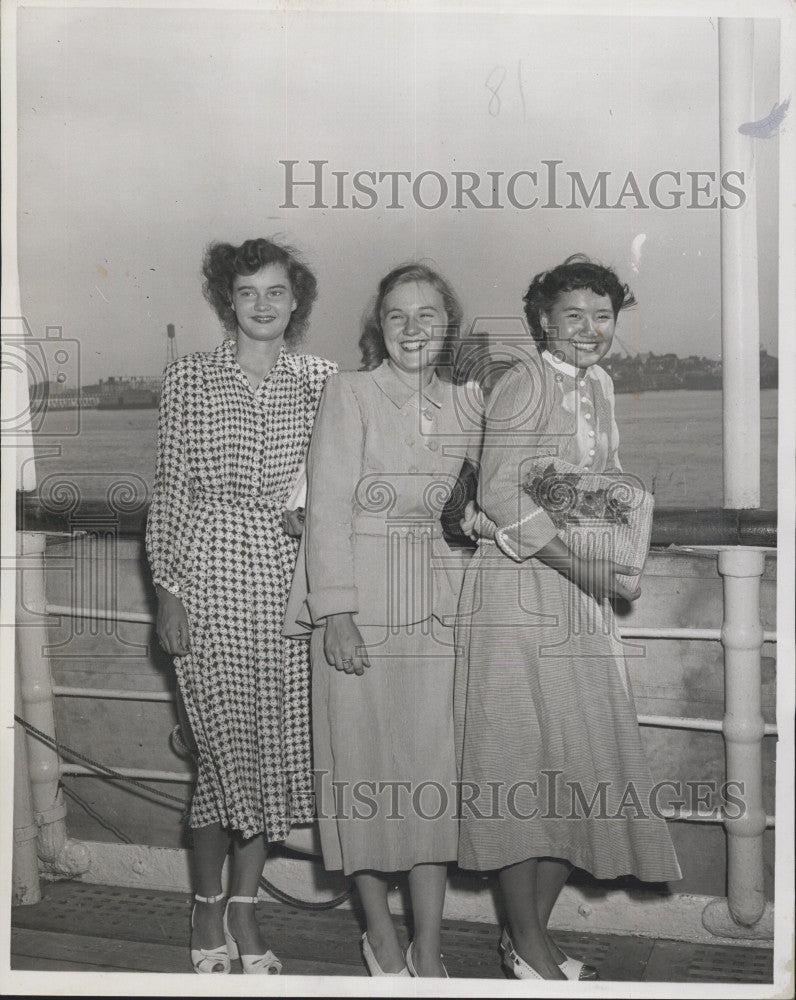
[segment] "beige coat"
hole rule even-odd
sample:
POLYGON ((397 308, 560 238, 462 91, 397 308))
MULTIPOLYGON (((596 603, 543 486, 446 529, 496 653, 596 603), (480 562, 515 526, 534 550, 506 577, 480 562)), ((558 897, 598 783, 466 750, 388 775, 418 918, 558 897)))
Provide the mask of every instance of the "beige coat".
POLYGON ((483 401, 477 385, 454 386, 435 377, 422 394, 404 383, 385 362, 373 372, 343 372, 328 379, 315 424, 308 457, 308 498, 305 531, 286 617, 286 632, 294 635, 334 613, 353 612, 358 625, 403 626, 434 618, 449 622, 456 613, 463 570, 462 553, 450 549, 441 534, 440 513, 453 488, 465 456, 477 461, 481 445, 483 401))

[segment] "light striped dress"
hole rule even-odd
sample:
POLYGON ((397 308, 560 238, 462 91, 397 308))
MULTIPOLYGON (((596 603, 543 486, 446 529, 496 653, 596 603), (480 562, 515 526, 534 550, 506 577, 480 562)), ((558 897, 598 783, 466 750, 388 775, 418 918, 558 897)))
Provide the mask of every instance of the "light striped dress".
POLYGON ((681 874, 665 821, 660 818, 654 785, 641 741, 621 643, 607 602, 603 606, 533 555, 556 535, 556 526, 520 487, 532 459, 551 454, 593 473, 619 469, 612 382, 597 366, 581 371, 546 354, 514 366, 499 382, 489 398, 479 492, 480 507, 497 525, 496 543, 483 541, 467 568, 461 599, 455 691, 455 731, 461 787, 460 867, 482 870, 499 868, 534 857, 563 858, 605 880, 627 874, 649 881, 679 880, 681 874))

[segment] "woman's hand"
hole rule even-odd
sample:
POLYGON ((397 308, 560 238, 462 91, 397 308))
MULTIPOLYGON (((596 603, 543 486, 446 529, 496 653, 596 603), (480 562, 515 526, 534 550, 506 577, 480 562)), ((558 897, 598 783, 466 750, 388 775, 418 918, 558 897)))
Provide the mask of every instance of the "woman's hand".
POLYGON ((156 625, 156 632, 159 642, 166 653, 173 656, 184 656, 190 651, 190 639, 187 614, 181 600, 162 587, 157 586, 158 606, 156 625))
POLYGON ((365 667, 370 667, 366 649, 359 630, 354 622, 352 613, 340 613, 327 616, 324 640, 324 651, 328 662, 338 670, 362 676, 365 667))
POLYGON ((637 600, 641 593, 640 581, 636 583, 635 589, 631 589, 628 585, 618 579, 618 575, 639 575, 638 568, 616 563, 606 558, 572 558, 571 578, 580 588, 594 597, 598 602, 606 598, 620 597, 630 602, 637 600))
POLYGON ((286 534, 292 537, 299 537, 302 535, 305 518, 305 510, 302 506, 292 510, 284 510, 282 514, 282 526, 286 534))
POLYGON ((476 542, 480 537, 494 539, 497 525, 471 500, 467 503, 464 515, 460 522, 460 527, 463 534, 476 542))

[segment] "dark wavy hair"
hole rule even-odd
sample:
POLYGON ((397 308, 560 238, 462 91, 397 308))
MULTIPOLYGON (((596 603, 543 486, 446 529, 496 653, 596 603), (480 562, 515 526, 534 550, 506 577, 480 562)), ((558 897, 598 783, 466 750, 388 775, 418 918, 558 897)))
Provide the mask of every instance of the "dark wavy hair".
POLYGON ((361 370, 368 371, 375 369, 388 357, 381 328, 381 309, 385 298, 393 289, 402 284, 414 282, 424 282, 433 286, 442 297, 447 317, 447 328, 439 363, 436 368, 439 377, 452 382, 456 382, 456 361, 459 332, 463 316, 463 311, 460 301, 447 280, 428 265, 417 263, 408 263, 392 269, 380 282, 377 294, 363 319, 362 332, 359 341, 361 356, 361 370))
POLYGON ((540 314, 551 310, 561 293, 581 289, 588 289, 600 296, 608 296, 612 305, 615 321, 621 309, 634 305, 636 300, 627 284, 623 284, 613 270, 590 260, 585 254, 577 253, 567 258, 564 263, 546 272, 541 272, 534 277, 523 299, 525 314, 532 334, 540 350, 547 346, 547 335, 541 324, 540 314))
POLYGON ((317 284, 315 276, 292 246, 278 244, 265 238, 249 239, 237 247, 223 242, 212 243, 206 249, 203 262, 203 293, 229 335, 235 334, 237 322, 232 305, 232 287, 235 276, 249 276, 272 264, 281 264, 287 272, 293 295, 297 303, 285 332, 285 344, 294 345, 300 341, 307 327, 311 310, 317 296, 317 284))

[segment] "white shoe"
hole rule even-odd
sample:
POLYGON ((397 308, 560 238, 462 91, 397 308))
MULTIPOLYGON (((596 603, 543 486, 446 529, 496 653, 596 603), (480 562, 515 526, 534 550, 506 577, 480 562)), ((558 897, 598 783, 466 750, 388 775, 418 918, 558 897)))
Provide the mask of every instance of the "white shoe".
POLYGON ((259 901, 257 897, 231 896, 228 900, 223 919, 224 930, 230 959, 235 959, 239 957, 245 974, 256 974, 279 975, 283 965, 270 949, 263 954, 240 955, 238 943, 228 929, 228 909, 230 903, 246 903, 255 904, 259 901))
MULTIPOLYGON (((414 964, 414 961, 412 956, 413 942, 410 942, 406 952, 406 961, 409 974, 413 977, 419 977, 419 975, 414 964)), ((444 978, 449 978, 446 968, 443 963, 444 978)), ((442 959, 443 955, 440 955, 440 959, 442 959)))
POLYGON ((367 937, 367 931, 362 936, 361 943, 363 954, 370 976, 375 977, 410 977, 410 972, 406 966, 398 972, 385 972, 381 967, 375 955, 367 937))
POLYGON ((514 948, 513 943, 505 926, 501 932, 500 947, 504 954, 503 963, 505 968, 510 972, 518 979, 531 979, 542 980, 545 978, 518 955, 514 948))
MULTIPOLYGON (((229 974, 231 967, 228 945, 224 944, 214 949, 204 949, 191 947, 191 960, 195 972, 201 974, 229 974)), ((225 898, 226 894, 222 893, 208 898, 195 893, 194 899, 198 902, 211 904, 219 902, 225 898)), ((193 944, 193 935, 195 903, 191 914, 192 942, 193 944)))
POLYGON ((559 967, 568 980, 580 981, 595 980, 600 980, 599 971, 595 967, 566 955, 565 961, 559 964, 559 967))

